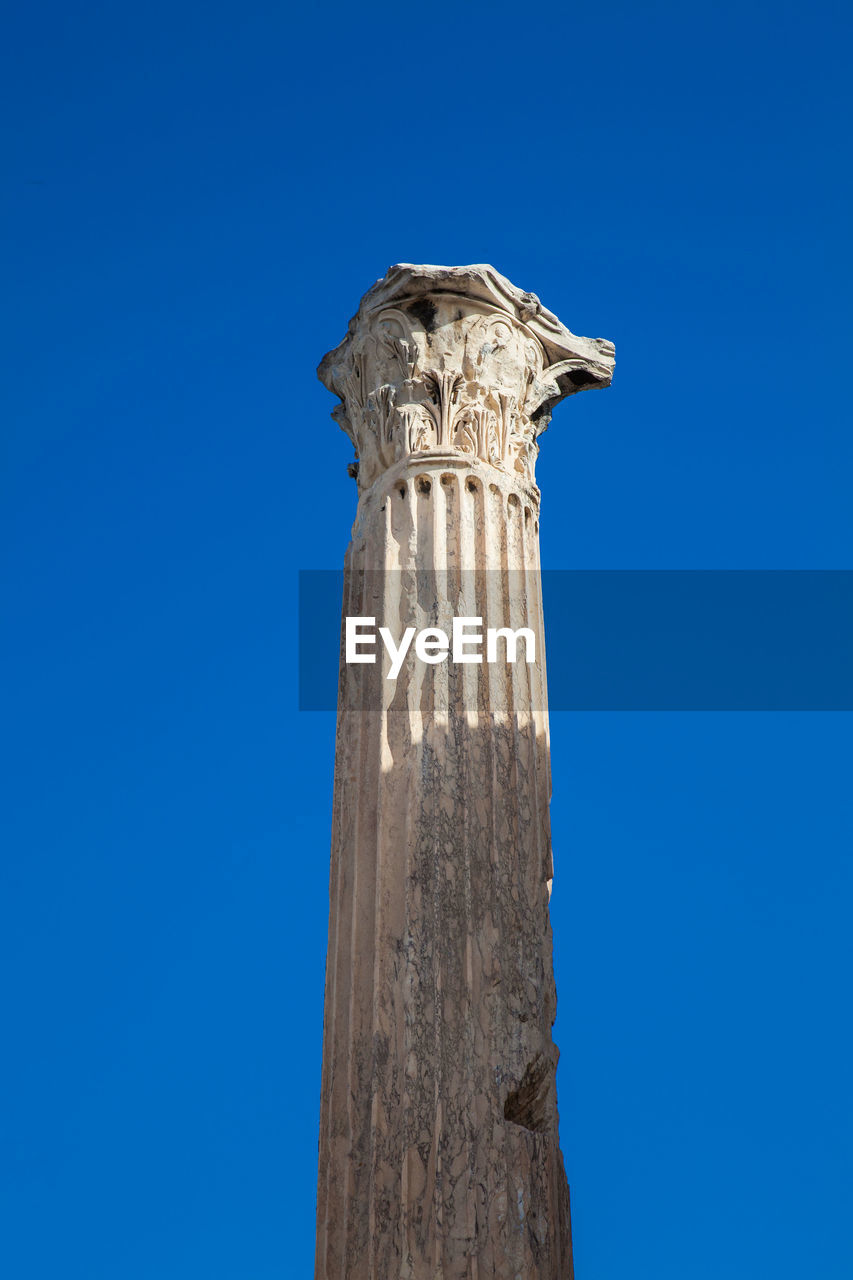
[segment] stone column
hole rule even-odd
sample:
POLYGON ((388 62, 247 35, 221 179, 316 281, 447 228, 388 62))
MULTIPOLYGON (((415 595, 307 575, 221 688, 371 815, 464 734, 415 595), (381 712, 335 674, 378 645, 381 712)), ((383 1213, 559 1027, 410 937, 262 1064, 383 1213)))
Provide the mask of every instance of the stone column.
POLYGON ((430 665, 410 657, 394 681, 380 645, 376 665, 340 665, 319 1161, 316 1280, 562 1280, 573 1275, 568 1190, 559 1146, 552 1030, 556 1009, 548 902, 552 872, 549 823, 550 776, 538 543, 539 491, 533 478, 538 442, 557 400, 581 390, 610 384, 614 348, 606 341, 575 337, 541 303, 487 266, 448 268, 400 264, 366 294, 342 344, 323 359, 318 376, 342 400, 334 415, 355 445, 358 509, 346 561, 344 615, 374 617, 399 639, 404 627, 450 626, 452 616, 479 616, 485 626, 528 627, 536 638, 536 662, 430 665))

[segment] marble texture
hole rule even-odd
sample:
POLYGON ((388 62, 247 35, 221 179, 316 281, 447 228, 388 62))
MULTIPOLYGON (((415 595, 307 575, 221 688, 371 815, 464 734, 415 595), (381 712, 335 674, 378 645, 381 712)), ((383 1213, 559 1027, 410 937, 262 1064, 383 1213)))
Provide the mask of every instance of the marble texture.
POLYGON ((446 627, 453 615, 482 616, 485 625, 531 628, 537 638, 536 664, 429 665, 409 660, 395 681, 386 680, 387 662, 352 668, 340 661, 318 1182, 316 1280, 562 1280, 573 1276, 568 1188, 559 1143, 552 1027, 556 1013, 549 906, 552 866, 549 823, 550 773, 538 534, 537 441, 557 401, 580 390, 610 384, 613 345, 572 335, 532 294, 521 292, 489 266, 449 268, 400 264, 366 294, 341 345, 323 359, 318 375, 342 400, 334 415, 355 444, 359 504, 346 561, 344 615, 373 616, 399 634, 404 625, 446 627))

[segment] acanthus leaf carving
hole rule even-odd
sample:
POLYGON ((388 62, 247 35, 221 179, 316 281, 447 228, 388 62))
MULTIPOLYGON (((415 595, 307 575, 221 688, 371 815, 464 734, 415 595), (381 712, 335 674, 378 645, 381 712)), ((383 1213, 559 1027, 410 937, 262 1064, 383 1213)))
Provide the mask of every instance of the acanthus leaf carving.
MULTIPOLYGON (((333 414, 354 445, 358 461, 358 489, 365 492, 387 468, 413 454, 433 453, 456 454, 499 468, 535 486, 536 437, 545 427, 553 404, 568 393, 608 383, 612 366, 612 344, 575 337, 540 305, 534 295, 522 294, 490 268, 423 268, 404 269, 454 284, 458 269, 460 287, 396 293, 382 281, 368 294, 343 343, 325 358, 320 369, 322 379, 343 401, 333 414)), ((392 268, 390 279, 403 268, 392 268)))
POLYGON ((399 442, 402 446, 397 455, 401 457, 435 448, 437 441, 435 420, 427 411, 423 404, 415 402, 402 405, 397 409, 402 428, 399 442))
POLYGON ((424 406, 435 421, 437 444, 438 448, 450 447, 452 443, 452 429, 459 392, 463 380, 461 373, 445 370, 438 371, 428 369, 424 371, 424 382, 430 398, 424 402, 424 406))

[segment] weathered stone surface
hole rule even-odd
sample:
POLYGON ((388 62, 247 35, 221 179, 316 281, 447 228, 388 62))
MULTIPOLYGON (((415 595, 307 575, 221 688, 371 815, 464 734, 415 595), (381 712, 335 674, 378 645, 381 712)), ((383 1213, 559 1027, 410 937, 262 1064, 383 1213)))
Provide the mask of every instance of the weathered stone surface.
POLYGON ((559 1147, 552 1026, 556 1011, 548 902, 552 872, 549 824, 550 776, 538 546, 539 492, 534 481, 537 440, 557 399, 610 381, 614 348, 604 341, 574 337, 531 295, 519 291, 490 267, 441 268, 399 265, 367 293, 342 345, 323 359, 319 376, 343 401, 336 415, 358 451, 359 504, 347 559, 345 615, 376 616, 399 635, 403 625, 448 625, 452 615, 481 616, 486 625, 531 628, 540 661, 457 666, 409 663, 394 682, 384 678, 388 664, 353 668, 341 662, 332 853, 317 1221, 316 1280, 561 1280, 572 1275, 568 1189, 559 1147))
POLYGON ((452 268, 398 264, 366 294, 343 342, 323 359, 317 372, 326 387, 341 397, 342 405, 333 413, 357 449, 359 490, 363 493, 387 467, 416 453, 457 452, 486 461, 533 481, 537 437, 546 427, 555 402, 580 390, 609 385, 613 367, 613 344, 572 335, 531 293, 521 292, 489 265, 452 268))

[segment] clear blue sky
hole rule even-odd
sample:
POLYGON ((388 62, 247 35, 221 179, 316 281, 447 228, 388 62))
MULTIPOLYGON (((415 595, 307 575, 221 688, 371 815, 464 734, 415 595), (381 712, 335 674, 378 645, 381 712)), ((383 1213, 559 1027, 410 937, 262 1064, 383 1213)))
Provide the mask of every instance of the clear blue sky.
MULTIPOLYGON (((334 717, 296 712, 296 571, 340 565, 355 507, 349 449, 313 370, 372 281, 394 261, 491 262, 579 332, 616 341, 614 387, 562 405, 542 446, 543 560, 551 568, 852 568, 850 395, 850 6, 841 3, 334 5, 154 3, 143 6, 33 4, 7 14, 2 51, 2 333, 3 777, 0 947, 3 1049, 2 1271, 12 1280, 260 1280, 312 1274, 334 717)), ((848 1280, 853 1271, 850 1073, 850 715, 561 713, 553 717, 556 966, 562 1140, 571 1181, 578 1280, 848 1280)))

